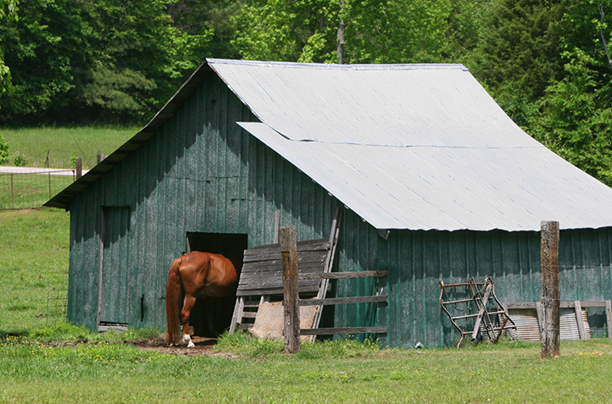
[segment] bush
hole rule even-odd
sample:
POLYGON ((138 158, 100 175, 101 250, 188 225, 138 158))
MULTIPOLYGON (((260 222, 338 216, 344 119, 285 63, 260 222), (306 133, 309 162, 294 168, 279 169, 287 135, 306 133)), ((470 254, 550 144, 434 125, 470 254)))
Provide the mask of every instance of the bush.
POLYGON ((8 144, 0 134, 0 164, 7 162, 9 159, 10 154, 9 153, 9 148, 8 144))
POLYGON ((17 167, 20 167, 28 165, 30 158, 25 154, 19 151, 18 151, 14 154, 13 159, 13 165, 17 167))

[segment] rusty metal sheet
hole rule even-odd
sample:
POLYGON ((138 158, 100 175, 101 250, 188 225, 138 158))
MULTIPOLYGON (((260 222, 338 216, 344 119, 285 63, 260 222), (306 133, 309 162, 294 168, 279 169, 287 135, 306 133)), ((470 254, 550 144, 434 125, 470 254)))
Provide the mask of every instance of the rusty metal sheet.
MULTIPOLYGON (((509 315, 516 322, 517 329, 512 331, 512 335, 519 340, 528 341, 540 341, 540 335, 537 317, 535 309, 509 309, 509 315)), ((574 308, 560 308, 560 335, 561 341, 571 341, 580 340, 580 337, 574 308)), ((582 311, 587 340, 591 338, 590 333, 590 328, 588 322, 586 310, 584 308, 582 311)))

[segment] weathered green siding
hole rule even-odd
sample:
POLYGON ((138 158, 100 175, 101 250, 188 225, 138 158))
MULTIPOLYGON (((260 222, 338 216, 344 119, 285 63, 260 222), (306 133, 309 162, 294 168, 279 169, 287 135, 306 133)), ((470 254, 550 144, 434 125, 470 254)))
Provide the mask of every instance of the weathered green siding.
POLYGON ((281 209, 281 225, 297 225, 299 239, 323 238, 328 236, 336 201, 325 191, 275 153, 242 130, 235 122, 255 120, 251 113, 227 88, 218 77, 211 75, 168 123, 148 142, 76 197, 71 202, 71 246, 68 319, 94 328, 96 324, 100 254, 101 209, 105 210, 105 223, 112 233, 122 233, 119 242, 104 241, 102 311, 101 321, 127 322, 132 326, 163 325, 165 321, 164 297, 167 272, 172 260, 184 252, 187 232, 247 234, 250 247, 273 242, 274 210, 281 209), (121 212, 116 219, 115 211, 121 212))
MULTIPOLYGON (((512 232, 498 231, 484 232, 462 231, 454 232, 432 231, 392 231, 387 241, 378 236, 377 232, 352 213, 348 212, 341 237, 339 267, 343 270, 389 270, 386 282, 380 281, 378 285, 390 300, 386 309, 373 310, 373 305, 344 306, 336 308, 336 326, 363 325, 388 325, 388 336, 382 340, 393 346, 412 347, 419 341, 428 346, 452 345, 459 336, 439 305, 439 278, 448 283, 467 280, 471 277, 481 281, 488 275, 494 279, 496 295, 504 302, 539 302, 541 289, 540 256, 540 236, 538 232, 512 232)), ((612 270, 610 266, 612 250, 612 229, 561 231, 560 252, 560 287, 562 300, 595 300, 612 299, 612 270)), ((371 294, 377 289, 373 280, 347 280, 340 284, 337 291, 338 295, 371 294)))
MULTIPOLYGON (((133 326, 165 325, 164 297, 167 271, 173 259, 186 251, 187 232, 246 234, 249 247, 272 243, 275 210, 281 210, 281 225, 296 225, 299 240, 328 237, 333 214, 338 201, 325 190, 273 151, 241 129, 235 122, 256 120, 249 110, 230 92, 217 76, 211 74, 197 90, 155 136, 74 199, 71 204, 71 245, 68 320, 95 328, 98 303, 99 269, 102 263, 102 300, 100 321, 126 322, 133 326), (101 241, 102 210, 106 231, 101 241)), ((440 278, 446 282, 491 276, 495 280, 497 296, 507 302, 538 301, 540 292, 539 234, 535 232, 490 232, 392 231, 387 241, 352 211, 346 210, 337 253, 336 270, 348 271, 388 269, 388 278, 341 280, 332 286, 331 293, 337 296, 370 295, 377 292, 389 295, 388 305, 361 304, 332 307, 328 313, 336 326, 387 325, 389 332, 383 341, 393 346, 413 346, 419 341, 428 346, 450 345, 457 336, 438 304, 440 278)), ((612 299, 611 263, 611 229, 562 231, 561 244, 561 295, 564 300, 589 300, 612 299)))

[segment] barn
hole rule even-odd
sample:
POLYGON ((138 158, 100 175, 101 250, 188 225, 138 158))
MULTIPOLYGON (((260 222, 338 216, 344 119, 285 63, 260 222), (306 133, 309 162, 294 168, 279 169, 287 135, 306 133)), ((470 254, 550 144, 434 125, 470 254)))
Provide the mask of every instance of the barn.
POLYGON ((387 333, 375 336, 390 346, 410 347, 421 341, 425 346, 450 345, 458 337, 439 305, 439 283, 493 276, 498 299, 510 303, 539 301, 540 295, 540 222, 547 219, 561 222, 560 270, 561 300, 599 301, 612 298, 612 190, 547 150, 513 123, 464 66, 443 64, 403 65, 335 65, 209 60, 202 64, 145 127, 103 161, 45 204, 71 211, 68 320, 95 329, 105 324, 127 324, 133 327, 165 325, 164 296, 167 271, 174 258, 189 250, 224 253, 241 268, 242 250, 273 243, 276 211, 280 211, 280 224, 297 226, 298 241, 327 237, 336 207, 344 211, 333 271, 387 270, 387 277, 338 280, 329 292, 336 296, 385 294, 387 304, 365 303, 328 307, 325 318, 336 326, 387 326, 387 333))

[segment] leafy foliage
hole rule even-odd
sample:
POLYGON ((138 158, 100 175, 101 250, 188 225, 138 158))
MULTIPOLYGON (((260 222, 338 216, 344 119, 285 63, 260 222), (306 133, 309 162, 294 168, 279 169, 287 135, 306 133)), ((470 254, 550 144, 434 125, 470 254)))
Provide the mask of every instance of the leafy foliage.
POLYGON ((518 125, 565 158, 596 177, 612 185, 609 149, 612 58, 609 48, 612 0, 371 0, 105 0, 93 2, 85 0, 0 0, 0 125, 72 123, 142 123, 156 112, 205 57, 329 63, 402 63, 441 62, 464 63, 518 125))
POLYGON ((4 163, 8 161, 10 156, 9 147, 8 143, 7 143, 4 139, 0 134, 0 164, 4 163))
POLYGON ((493 2, 485 14, 479 43, 468 65, 476 77, 484 83, 495 98, 519 125, 525 126, 534 112, 533 103, 537 102, 544 94, 547 86, 563 77, 563 65, 560 53, 560 32, 558 24, 566 8, 563 1, 531 0, 500 0, 493 2))
MULTIPOLYGON (((2 48, 0 47, 0 95, 1 96, 10 92, 11 88, 11 80, 10 69, 4 62, 2 48)), ((0 0, 0 23, 6 21, 13 21, 17 19, 17 15, 16 11, 17 7, 17 0, 0 0)), ((3 45, 0 39, 0 46, 3 45)))
POLYGON ((433 61, 440 60, 446 33, 446 21, 452 9, 450 1, 382 0, 308 0, 296 2, 288 2, 280 0, 255 0, 245 5, 237 21, 238 33, 234 42, 243 58, 248 59, 338 63, 339 59, 338 42, 342 43, 343 63, 399 63, 433 61))
POLYGON ((167 9, 172 0, 137 1, 107 0, 92 2, 81 0, 31 0, 20 7, 20 18, 0 27, 0 39, 5 45, 4 51, 6 64, 12 68, 14 93, 10 96, 0 98, 4 112, 0 119, 1 123, 14 123, 26 120, 30 123, 41 122, 79 122, 95 120, 108 121, 141 120, 155 111, 171 96, 186 74, 199 64, 201 48, 211 39, 207 32, 189 36, 174 27, 167 9))
POLYGON ((541 107, 539 115, 533 119, 528 128, 534 137, 575 165, 611 186, 612 184, 612 108, 611 101, 612 89, 610 81, 612 73, 612 66, 607 49, 605 32, 609 35, 605 13, 599 13, 606 9, 612 11, 612 2, 605 3, 601 2, 590 2, 590 7, 570 7, 561 22, 566 27, 563 31, 562 42, 567 50, 561 54, 565 61, 564 69, 565 77, 547 88, 546 94, 541 100, 541 107))

